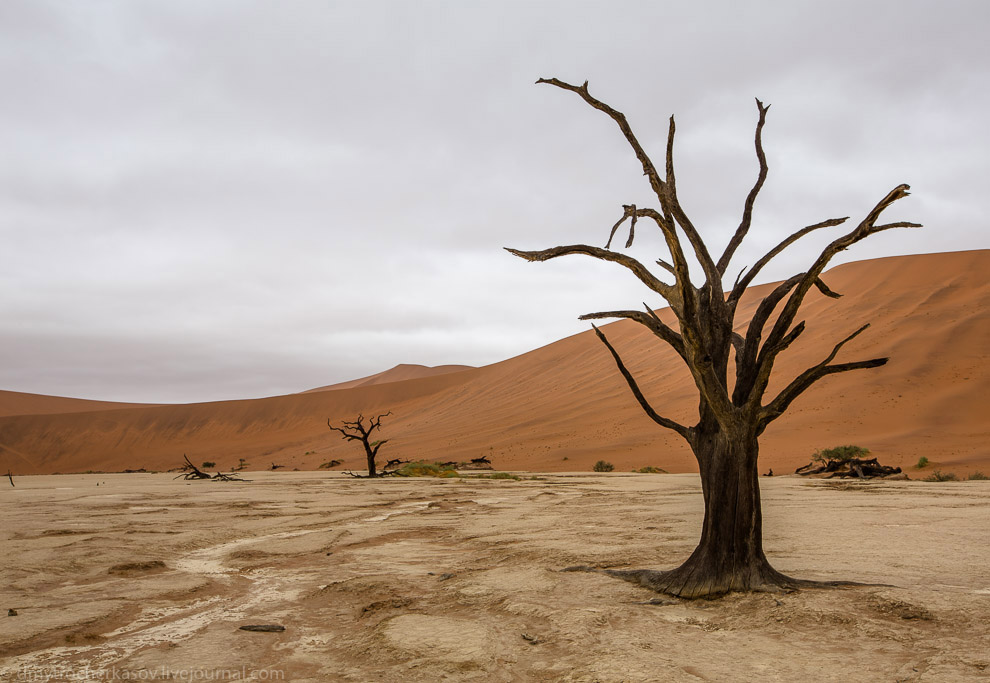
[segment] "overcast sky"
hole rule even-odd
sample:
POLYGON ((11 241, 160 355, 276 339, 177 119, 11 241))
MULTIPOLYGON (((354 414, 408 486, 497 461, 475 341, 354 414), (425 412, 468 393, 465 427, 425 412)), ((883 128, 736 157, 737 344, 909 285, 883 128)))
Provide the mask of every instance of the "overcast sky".
MULTIPOLYGON (((125 401, 186 402, 275 395, 372 374, 400 363, 482 365, 502 360, 588 328, 576 316, 589 311, 639 306, 647 292, 622 268, 579 257, 532 265, 510 256, 502 246, 533 249, 571 242, 603 245, 624 204, 657 205, 614 123, 567 92, 533 82, 541 76, 590 83, 592 93, 626 113, 643 143, 661 160, 668 116, 677 118, 678 186, 685 208, 718 254, 732 233, 757 170, 753 146, 757 96, 772 105, 763 138, 771 168, 750 235, 730 268, 732 276, 796 228, 833 216, 860 217, 899 182, 912 185, 912 196, 898 203, 888 217, 925 223, 925 229, 883 232, 842 255, 846 261, 898 254, 986 248, 990 86, 986 40, 990 2, 851 1, 431 2, 277 2, 174 0, 59 2, 4 0, 0 5, 0 389, 125 401)), ((809 238, 760 280, 780 279, 803 269, 824 243, 809 238)), ((644 259, 665 256, 658 236, 643 229, 633 253, 644 259)))

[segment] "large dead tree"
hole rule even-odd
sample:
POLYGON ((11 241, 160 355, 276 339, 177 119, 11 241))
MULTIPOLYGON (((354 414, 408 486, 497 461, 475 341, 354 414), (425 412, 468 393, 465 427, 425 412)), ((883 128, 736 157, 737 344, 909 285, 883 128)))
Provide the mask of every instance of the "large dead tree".
POLYGON ((659 209, 625 204, 604 248, 579 244, 534 251, 507 250, 533 263, 576 253, 619 264, 633 273, 646 287, 664 299, 676 317, 676 328, 666 325, 650 308, 601 312, 580 316, 583 320, 628 319, 641 324, 677 353, 689 370, 699 393, 699 421, 690 427, 660 414, 648 401, 611 343, 599 328, 593 326, 643 410, 655 423, 680 435, 691 447, 699 466, 706 512, 699 546, 684 564, 670 571, 612 571, 608 573, 666 593, 684 597, 710 596, 736 590, 769 590, 808 584, 781 574, 770 565, 763 551, 758 463, 759 437, 808 387, 831 374, 883 366, 888 358, 834 362, 841 348, 867 328, 866 324, 840 340, 823 360, 792 379, 776 396, 765 396, 775 360, 805 331, 805 321, 796 321, 802 302, 813 287, 829 297, 838 297, 820 278, 831 259, 839 252, 876 233, 893 228, 921 227, 909 222, 877 223, 883 210, 908 194, 908 185, 896 186, 850 231, 830 242, 808 269, 777 285, 758 305, 752 318, 736 332, 736 309, 744 292, 767 264, 791 244, 811 232, 844 224, 849 217, 829 219, 797 230, 741 274, 729 289, 722 286, 730 261, 750 229, 754 203, 767 177, 768 167, 761 139, 769 106, 757 100, 758 116, 754 139, 760 173, 743 204, 741 220, 724 251, 716 259, 679 203, 673 163, 674 119, 670 117, 664 170, 659 170, 635 136, 624 114, 589 94, 588 83, 578 86, 552 78, 537 81, 577 94, 585 103, 612 119, 635 154, 659 204, 659 209), (638 219, 657 226, 669 251, 669 258, 655 261, 668 274, 661 279, 637 259, 610 248, 617 230, 629 221, 628 247, 632 245, 638 219), (696 287, 689 276, 688 249, 702 267, 704 282, 696 287), (735 370, 730 382, 729 359, 734 352, 735 370))
POLYGON ((382 440, 372 441, 372 433, 381 428, 381 419, 392 414, 389 412, 370 418, 366 426, 363 414, 359 414, 356 420, 350 421, 343 421, 341 427, 334 427, 328 418, 327 423, 330 429, 340 433, 343 439, 348 440, 360 441, 364 447, 367 460, 368 474, 369 479, 380 475, 376 470, 376 457, 380 449, 388 440, 382 440))

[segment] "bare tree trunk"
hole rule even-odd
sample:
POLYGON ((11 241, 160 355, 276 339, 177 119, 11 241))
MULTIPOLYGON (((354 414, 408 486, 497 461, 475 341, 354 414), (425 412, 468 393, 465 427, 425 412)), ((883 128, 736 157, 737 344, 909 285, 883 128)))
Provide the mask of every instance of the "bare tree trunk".
POLYGON ((376 454, 369 444, 367 440, 364 440, 364 445, 366 452, 368 475, 369 478, 373 478, 377 476, 375 459, 376 461, 376 454))
POLYGON ((693 447, 699 463, 705 504, 705 514, 700 541, 693 553, 681 566, 669 571, 635 570, 607 570, 608 574, 638 583, 657 591, 685 598, 717 595, 732 591, 774 590, 800 583, 776 571, 768 562, 762 546, 762 515, 757 461, 758 453, 758 438, 746 425, 728 431, 716 426, 710 429, 698 429, 693 447))
MULTIPOLYGON (((769 106, 756 99, 759 115, 754 141, 760 171, 744 203, 742 218, 732 238, 717 262, 678 200, 673 159, 675 118, 669 120, 665 169, 658 168, 635 136, 624 114, 591 95, 588 86, 541 78, 536 81, 572 92, 616 123, 638 160, 659 203, 659 209, 628 204, 613 227, 604 249, 584 244, 570 244, 537 251, 507 250, 532 263, 578 254, 621 265, 667 302, 678 323, 668 326, 646 303, 643 310, 613 310, 582 315, 583 320, 628 319, 643 325, 678 354, 690 372, 699 393, 699 423, 689 427, 659 413, 648 400, 606 336, 593 325, 644 412, 661 427, 676 432, 690 444, 699 464, 705 503, 705 517, 700 543, 686 563, 669 572, 605 570, 609 574, 682 597, 712 596, 734 590, 761 590, 813 584, 783 576, 769 565, 762 547, 762 524, 758 467, 758 438, 772 421, 781 416, 796 398, 821 379, 833 374, 883 366, 888 358, 833 363, 841 348, 868 328, 866 324, 837 343, 826 358, 798 375, 774 397, 765 401, 775 361, 805 331, 806 321, 796 319, 806 295, 813 288, 832 298, 840 297, 820 279, 833 256, 872 235, 889 229, 922 227, 910 222, 877 223, 885 209, 910 193, 905 183, 891 190, 853 230, 830 241, 810 267, 781 283, 761 300, 743 334, 735 331, 737 303, 759 272, 793 242, 816 230, 842 225, 849 217, 831 218, 795 231, 739 276, 728 293, 722 284, 731 260, 751 227, 755 201, 767 177, 768 167, 762 144, 762 132, 769 106), (617 230, 628 220, 631 225, 626 247, 632 245, 638 218, 655 223, 671 257, 654 261, 675 280, 671 285, 636 259, 610 249, 617 230), (705 276, 700 288, 692 283, 687 248, 691 250, 705 276), (735 351, 735 383, 729 382, 729 356, 735 351)), ((582 565, 571 570, 595 571, 582 565)))

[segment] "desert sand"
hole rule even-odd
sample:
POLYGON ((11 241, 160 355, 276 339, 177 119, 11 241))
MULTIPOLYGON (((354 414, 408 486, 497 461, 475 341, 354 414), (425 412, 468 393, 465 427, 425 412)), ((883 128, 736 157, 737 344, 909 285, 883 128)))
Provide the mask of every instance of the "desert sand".
POLYGON ((337 473, 255 473, 249 483, 185 482, 164 474, 32 476, 0 489, 0 510, 3 514, 0 608, 16 610, 17 616, 0 616, 0 680, 165 680, 414 681, 972 681, 990 677, 989 482, 930 483, 910 481, 837 482, 789 477, 763 478, 765 546, 777 569, 802 578, 888 584, 770 594, 735 594, 708 602, 661 599, 649 591, 600 574, 559 571, 571 565, 670 568, 688 556, 698 538, 703 510, 697 475, 549 474, 536 479, 352 479, 337 473), (255 624, 284 626, 282 632, 247 632, 238 627, 255 624))
MULTIPOLYGON (((332 459, 344 460, 343 468, 362 466, 362 456, 328 430, 325 422, 392 410, 393 416, 384 421, 382 435, 390 440, 383 457, 462 461, 487 455, 499 468, 538 471, 588 471, 605 448, 619 471, 651 465, 673 472, 697 472, 693 457, 678 436, 660 429, 642 413, 603 346, 588 331, 502 362, 480 368, 403 366, 374 376, 304 393, 253 400, 166 406, 101 406, 64 399, 0 393, 0 469, 20 474, 141 469, 160 471, 179 466, 184 452, 196 463, 209 460, 226 470, 244 458, 249 469, 264 470, 273 463, 309 471, 332 459)), ((815 450, 849 443, 869 448, 884 464, 908 468, 924 455, 933 463, 921 476, 936 468, 965 476, 978 469, 990 474, 990 361, 990 250, 886 258, 841 265, 825 273, 825 282, 844 297, 835 301, 812 292, 801 309, 809 329, 778 361, 772 391, 825 357, 835 344, 867 321, 873 326, 841 350, 840 361, 890 356, 886 367, 827 377, 797 401, 762 438, 761 469, 784 473, 805 464, 815 450)), ((624 320, 604 328, 655 406, 665 415, 691 423, 696 415, 696 390, 678 358, 637 324, 624 320)), ((774 285, 754 287, 739 307, 740 330, 762 294, 774 285)))

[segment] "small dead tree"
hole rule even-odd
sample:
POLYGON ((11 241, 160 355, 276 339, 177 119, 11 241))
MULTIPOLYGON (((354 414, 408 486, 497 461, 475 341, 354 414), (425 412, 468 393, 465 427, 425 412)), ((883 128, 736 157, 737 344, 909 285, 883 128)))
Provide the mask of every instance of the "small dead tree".
POLYGON ((367 460, 368 477, 373 478, 387 474, 386 470, 380 473, 376 469, 376 457, 381 447, 388 442, 388 439, 372 441, 373 432, 381 429, 381 420, 385 417, 391 415, 391 411, 369 419, 366 426, 363 414, 359 414, 356 420, 350 421, 343 421, 341 427, 334 427, 328 418, 327 425, 333 431, 339 432, 344 440, 360 441, 364 448, 367 460))
POLYGON ((736 309, 744 292, 766 265, 796 240, 814 231, 840 225, 848 218, 832 218, 797 230, 741 274, 728 289, 722 285, 730 261, 751 227, 754 203, 769 173, 761 139, 768 107, 757 99, 758 115, 754 140, 760 173, 743 204, 740 222, 722 255, 715 258, 678 201, 673 161, 674 119, 670 117, 664 170, 658 168, 638 141, 624 114, 589 94, 588 83, 578 86, 553 78, 538 81, 576 94, 587 104, 609 117, 618 127, 637 158, 659 203, 659 209, 624 204, 621 217, 612 227, 605 248, 579 244, 534 251, 507 250, 533 263, 576 253, 619 264, 633 273, 646 287, 666 301, 677 320, 677 330, 663 322, 651 308, 590 313, 581 319, 630 319, 642 325, 676 352, 689 370, 699 394, 699 420, 690 427, 662 415, 652 407, 604 333, 593 325, 639 404, 655 423, 680 435, 692 449, 699 466, 706 512, 699 546, 682 566, 669 571, 635 570, 606 572, 662 592, 684 597, 710 596, 736 590, 770 590, 812 584, 785 576, 772 568, 763 551, 761 506, 757 462, 760 436, 806 389, 831 374, 883 366, 888 358, 833 363, 842 347, 869 327, 864 325, 842 339, 823 360, 792 379, 777 395, 764 400, 775 360, 805 331, 805 321, 796 321, 801 304, 812 287, 829 297, 838 297, 820 277, 835 254, 876 233, 890 229, 921 227, 909 222, 877 223, 883 210, 908 194, 908 185, 895 186, 851 231, 831 241, 809 268, 782 282, 762 299, 742 333, 734 331, 736 309), (656 260, 669 279, 658 277, 638 260, 611 249, 612 240, 622 224, 629 221, 628 247, 632 245, 639 219, 657 226, 669 251, 669 260, 656 260), (686 252, 690 249, 703 270, 704 282, 698 287, 691 282, 686 252), (734 377, 730 378, 729 359, 734 354, 734 377))
POLYGON ((218 471, 213 476, 201 470, 194 465, 184 453, 185 464, 179 469, 183 472, 174 479, 195 480, 232 481, 250 481, 242 479, 237 474, 224 474, 218 471))

